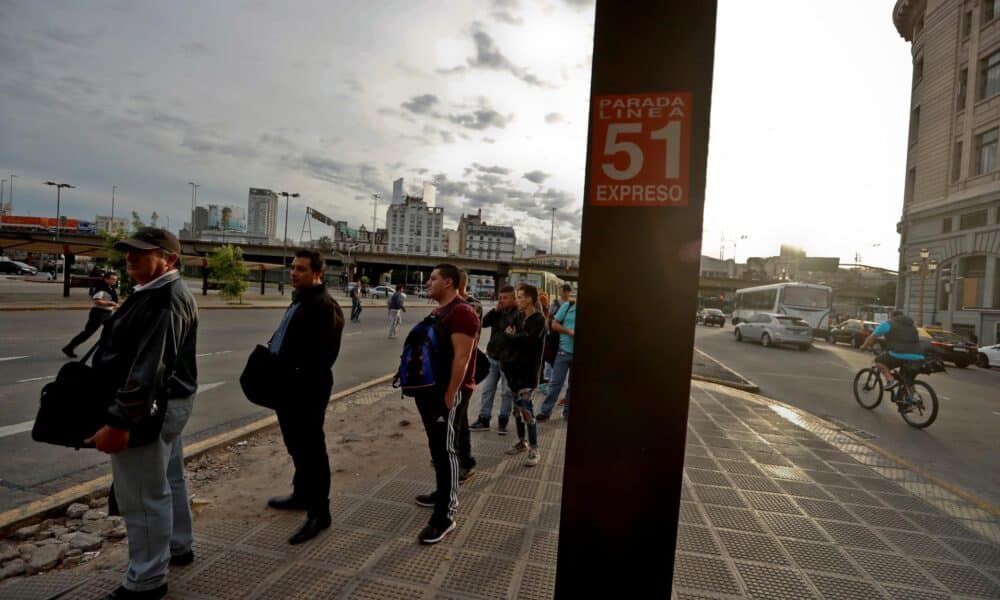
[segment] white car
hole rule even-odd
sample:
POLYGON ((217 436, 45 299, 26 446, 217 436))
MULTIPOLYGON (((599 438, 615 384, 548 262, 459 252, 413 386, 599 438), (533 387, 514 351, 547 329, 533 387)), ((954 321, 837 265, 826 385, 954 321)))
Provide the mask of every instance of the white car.
MULTIPOLYGON (((394 294, 396 290, 394 287, 388 286, 377 286, 373 288, 371 294, 373 298, 388 298, 394 294)), ((407 297, 405 293, 401 293, 403 300, 407 297)))
POLYGON ((980 347, 977 359, 977 366, 983 368, 1000 367, 1000 344, 994 344, 996 345, 980 347))
POLYGON ((760 342, 762 346, 767 347, 777 344, 795 345, 799 350, 806 351, 812 347, 812 333, 808 322, 798 317, 783 314, 769 313, 757 313, 745 321, 741 320, 735 328, 734 334, 736 340, 741 342, 745 340, 760 342))

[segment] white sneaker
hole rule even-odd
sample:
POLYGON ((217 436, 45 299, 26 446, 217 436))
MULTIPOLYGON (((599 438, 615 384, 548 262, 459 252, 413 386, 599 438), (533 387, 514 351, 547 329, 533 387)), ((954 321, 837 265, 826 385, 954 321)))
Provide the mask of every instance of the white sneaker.
POLYGON ((528 444, 523 440, 519 440, 515 445, 506 452, 507 455, 515 455, 528 450, 528 444))
POLYGON ((540 461, 540 455, 537 449, 530 449, 528 453, 528 457, 525 463, 524 463, 526 467, 534 467, 538 465, 540 461))

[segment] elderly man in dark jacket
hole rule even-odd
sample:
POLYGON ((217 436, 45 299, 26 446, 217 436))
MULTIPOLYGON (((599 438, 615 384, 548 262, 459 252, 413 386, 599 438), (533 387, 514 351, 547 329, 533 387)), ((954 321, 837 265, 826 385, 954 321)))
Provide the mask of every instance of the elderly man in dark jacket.
POLYGON ((325 414, 333 384, 332 367, 339 354, 344 318, 341 308, 329 294, 323 283, 324 262, 319 253, 300 249, 292 263, 293 300, 269 343, 270 350, 275 355, 286 380, 282 386, 285 394, 276 411, 283 438, 294 465, 293 492, 288 496, 270 498, 268 505, 277 510, 307 510, 307 520, 289 539, 289 544, 298 544, 310 540, 332 524, 329 509, 330 469, 323 427, 325 414))
POLYGON ((166 595, 168 564, 187 564, 193 560, 191 516, 183 472, 183 452, 181 432, 190 415, 197 387, 196 348, 198 317, 195 301, 175 267, 181 250, 176 236, 162 229, 142 228, 130 238, 116 243, 115 248, 126 252, 127 271, 137 284, 133 293, 105 323, 93 363, 99 379, 108 383, 107 394, 114 399, 107 412, 107 424, 86 441, 111 456, 115 496, 127 526, 129 561, 124 584, 105 598, 156 599, 166 595))

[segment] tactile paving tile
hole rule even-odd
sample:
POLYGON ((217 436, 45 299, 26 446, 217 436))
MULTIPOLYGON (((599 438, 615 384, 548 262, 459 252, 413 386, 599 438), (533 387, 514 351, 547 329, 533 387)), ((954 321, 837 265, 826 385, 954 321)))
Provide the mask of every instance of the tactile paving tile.
POLYGON ((374 494, 374 498, 381 500, 406 504, 410 505, 413 504, 417 495, 425 494, 435 486, 432 482, 417 482, 406 480, 390 480, 374 494))
POLYGON ((363 502, 362 498, 355 496, 335 495, 331 497, 330 507, 331 514, 334 520, 338 520, 346 515, 363 502))
POLYGON ((685 452, 686 456, 708 457, 709 453, 707 449, 703 446, 697 444, 693 444, 689 442, 685 448, 685 452))
POLYGON ((743 495, 752 507, 761 511, 777 512, 796 515, 801 515, 802 511, 799 508, 789 497, 785 495, 748 491, 744 491, 743 495))
POLYGON ((241 599, 249 596, 252 591, 281 566, 282 560, 262 556, 242 551, 231 551, 223 554, 188 579, 183 580, 176 586, 178 597, 182 598, 194 593, 220 599, 241 599))
POLYGON ((889 596, 895 600, 949 600, 950 596, 946 593, 927 590, 922 590, 886 585, 882 587, 888 592, 889 596))
POLYGON ((811 482, 812 480, 805 472, 795 467, 787 466, 764 465, 763 468, 768 476, 778 479, 791 480, 805 482, 811 482))
POLYGON ((538 518, 535 524, 537 528, 558 531, 560 526, 561 512, 561 504, 546 504, 542 503, 538 518))
POLYGON ((711 448, 710 451, 715 458, 722 460, 744 461, 748 460, 746 456, 741 450, 728 448, 711 448))
POLYGON ((714 432, 710 431, 705 431, 709 428, 696 428, 704 444, 705 445, 713 449, 718 448, 736 448, 737 446, 735 441, 728 438, 719 430, 714 432))
POLYGON ((348 575, 322 569, 307 565, 294 565, 276 581, 266 586, 259 594, 255 596, 255 600, 324 600, 336 598, 343 591, 350 579, 348 575))
POLYGON ((825 490, 843 503, 879 507, 884 506, 877 498, 866 492, 856 488, 852 488, 833 486, 828 486, 825 490))
POLYGON ((473 453, 476 457, 485 456, 497 457, 501 458, 505 456, 505 452, 509 449, 509 445, 503 442, 499 442, 480 440, 473 438, 475 442, 473 444, 473 453))
POLYGON ((931 575, 953 593, 991 599, 1000 598, 1000 585, 988 578, 977 570, 970 566, 936 562, 927 560, 919 560, 920 565, 926 569, 931 575))
POLYGON ((759 516, 777 536, 817 541, 827 541, 827 537, 823 533, 810 518, 772 513, 759 513, 759 516))
POLYGON ((349 594, 350 600, 410 600, 421 597, 424 591, 419 588, 398 583, 369 579, 363 579, 349 594))
POLYGON ((389 543, 381 557, 370 572, 381 576, 388 577, 419 585, 430 584, 439 570, 448 562, 448 554, 453 550, 448 546, 439 544, 430 546, 421 545, 413 538, 405 540, 397 539, 389 543))
POLYGON ((198 536, 227 545, 231 545, 248 536, 260 524, 260 520, 218 520, 220 521, 209 522, 203 525, 199 523, 198 530, 198 536))
POLYGON ((335 527, 328 530, 323 537, 310 543, 310 547, 304 556, 308 560, 312 560, 325 565, 355 569, 360 568, 382 544, 386 541, 384 537, 372 533, 335 527))
MULTIPOLYGON (((865 465, 857 463, 848 463, 840 462, 830 464, 840 473, 855 478, 863 478, 867 479, 877 477, 877 474, 869 467, 865 465)), ((859 484, 866 489, 874 489, 867 486, 864 481, 858 481, 859 484)))
POLYGON ((724 506, 712 505, 705 505, 704 509, 711 523, 718 528, 723 528, 754 532, 764 532, 765 530, 755 517, 754 511, 750 510, 724 506))
POLYGON ((828 500, 832 497, 825 492, 821 486, 814 484, 788 480, 777 480, 776 484, 786 492, 794 496, 801 497, 828 500))
POLYGON ((854 482, 864 489, 870 492, 882 494, 907 494, 906 490, 897 484, 869 470, 871 474, 868 476, 861 476, 851 475, 854 482))
POLYGON ((535 498, 542 483, 538 480, 534 480, 517 477, 505 477, 498 480, 491 491, 494 494, 515 497, 532 500, 535 498))
POLYGON ((707 485, 723 486, 723 487, 731 485, 723 473, 719 471, 706 470, 693 468, 685 468, 685 472, 690 480, 695 483, 707 485))
POLYGON ((924 558, 958 561, 962 560, 959 556, 931 537, 920 533, 906 531, 882 530, 881 534, 900 550, 902 554, 909 556, 918 556, 924 558))
POLYGON ((801 574, 790 570, 748 563, 737 562, 736 567, 751 596, 757 598, 800 600, 804 598, 816 598, 801 574))
POLYGON ((687 468, 692 468, 714 470, 718 470, 719 468, 715 460, 707 457, 686 455, 684 461, 684 466, 687 468))
POLYGON ((918 527, 906 519, 899 513, 892 509, 858 505, 851 507, 851 511, 862 520, 865 522, 878 527, 904 530, 917 531, 918 527))
POLYGON ((523 526, 497 523, 490 521, 480 520, 473 523, 468 536, 465 540, 463 547, 466 549, 475 550, 486 553, 496 553, 516 557, 521 554, 522 546, 528 530, 523 526))
POLYGON ((900 583, 914 586, 924 589, 933 589, 937 587, 928 579, 922 573, 915 565, 899 554, 885 554, 849 548, 845 549, 859 565, 874 579, 879 582, 900 583))
POLYGON ((740 594, 741 590, 737 581, 726 562, 721 559, 685 554, 678 552, 675 556, 673 578, 674 585, 687 588, 717 593, 740 594))
POLYGON ((891 548, 869 529, 865 526, 858 524, 830 521, 817 520, 817 522, 838 545, 877 550, 891 551, 891 548))
POLYGON ((546 468, 540 465, 535 467, 528 467, 524 464, 527 459, 527 452, 523 452, 517 455, 505 458, 503 463, 496 469, 498 475, 497 479, 501 479, 506 476, 514 476, 537 480, 542 480, 546 468))
MULTIPOLYGON (((24 600, 45 600, 53 598, 70 590, 76 588, 89 586, 91 577, 89 574, 67 571, 55 571, 31 577, 22 578, 0 584, 0 598, 24 600)), ((98 586, 103 585, 105 580, 100 578, 94 578, 93 583, 98 586)), ((111 587, 112 590, 120 584, 120 578, 117 584, 111 587)))
POLYGON ((548 481, 562 484, 564 479, 564 470, 562 466, 548 466, 545 470, 545 477, 548 481))
POLYGON ((813 457, 804 457, 797 456, 791 457, 791 461, 800 469, 804 471, 816 471, 828 473, 832 473, 836 470, 827 463, 821 459, 813 457))
POLYGON ((924 530, 936 535, 954 538, 970 538, 977 539, 978 537, 962 525, 959 521, 947 516, 929 515, 920 515, 919 519, 919 523, 924 530))
POLYGON ((708 554, 721 555, 721 550, 712 536, 711 531, 707 528, 684 524, 679 524, 678 528, 676 544, 677 550, 681 551, 708 554))
POLYGON ((838 503, 821 500, 805 498, 800 498, 797 503, 808 516, 815 518, 835 520, 849 522, 857 522, 857 519, 838 503))
POLYGON ((818 471, 814 472, 805 472, 811 479, 825 486, 838 486, 850 488, 856 487, 855 485, 848 477, 833 472, 818 471))
POLYGON ((762 492, 781 493, 782 490, 769 479, 762 477, 756 477, 747 475, 731 474, 730 476, 734 482, 735 486, 741 489, 762 492))
POLYGON ((782 466, 792 467, 792 462, 777 453, 753 452, 747 452, 748 456, 761 465, 782 466))
POLYGON ((772 537, 741 532, 720 530, 718 534, 730 556, 736 559, 787 565, 791 564, 772 537))
POLYGON ((555 567, 557 561, 559 533, 540 531, 535 531, 533 535, 529 552, 529 561, 533 563, 555 567))
POLYGON ((679 523, 684 523, 700 525, 706 524, 703 516, 702 516, 695 503, 687 501, 682 501, 680 504, 678 519, 679 523))
MULTIPOLYGON (((885 504, 899 511, 932 514, 938 514, 939 510, 917 497, 908 493, 899 494, 881 493, 877 493, 876 496, 885 504)), ((921 515, 920 519, 925 518, 921 515)))
POLYGON ((449 566, 441 587, 445 590, 456 592, 462 592, 490 598, 502 598, 507 597, 508 589, 512 580, 515 563, 511 560, 495 556, 484 556, 467 552, 456 552, 449 562, 449 566))
POLYGON ((302 550, 302 546, 290 546, 286 541, 292 534, 304 521, 304 515, 284 513, 272 516, 261 528, 255 528, 253 533, 240 543, 255 550, 261 550, 277 554, 282 556, 299 554, 302 550))
POLYGON ((400 504, 370 500, 365 502, 344 519, 343 523, 347 525, 390 533, 396 533, 416 509, 415 505, 400 505, 400 504))
POLYGON ((694 491, 698 499, 704 504, 716 504, 744 508, 748 506, 735 490, 729 488, 698 485, 693 485, 694 491))
POLYGON ((817 574, 809 572, 808 577, 819 591, 822 598, 832 600, 867 600, 881 597, 881 592, 872 584, 867 582, 840 578, 817 574))
POLYGON ((486 495, 482 501, 482 509, 478 517, 508 523, 517 523, 526 524, 531 520, 533 507, 532 501, 504 496, 486 495))
POLYGON ((549 600, 553 597, 555 589, 556 570, 553 568, 547 568, 532 564, 528 564, 522 576, 519 588, 516 597, 520 600, 549 600))
POLYGON ((974 563, 996 569, 1000 569, 1000 545, 968 540, 964 540, 944 539, 943 541, 962 556, 974 563))
POLYGON ((812 543, 803 541, 782 539, 781 543, 799 566, 804 569, 855 576, 861 576, 860 572, 852 566, 846 554, 834 545, 812 543))
POLYGON ((733 474, 739 474, 757 476, 764 476, 763 471, 753 463, 727 460, 718 460, 717 462, 724 471, 733 474))
POLYGON ((547 503, 561 503, 563 491, 563 485, 551 482, 547 482, 542 485, 541 501, 547 503))

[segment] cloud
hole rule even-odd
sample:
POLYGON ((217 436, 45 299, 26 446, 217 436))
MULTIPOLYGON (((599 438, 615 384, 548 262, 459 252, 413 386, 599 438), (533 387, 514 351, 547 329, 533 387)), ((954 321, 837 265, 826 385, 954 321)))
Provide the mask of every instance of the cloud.
MULTIPOLYGON (((522 81, 531 85, 546 88, 546 84, 525 69, 514 64, 504 55, 491 37, 481 29, 479 25, 475 23, 472 35, 476 50, 475 57, 467 59, 468 65, 472 68, 507 71, 522 81)), ((456 68, 451 72, 459 72, 456 68)))
POLYGON ((261 153, 254 145, 240 142, 235 142, 214 140, 187 134, 183 140, 181 146, 198 153, 207 153, 229 157, 242 159, 259 157, 261 153))
POLYGON ((182 48, 187 54, 194 56, 200 56, 208 54, 209 50, 207 46, 200 42, 194 42, 189 44, 183 45, 182 48))
POLYGON ((536 184, 541 185, 550 175, 539 170, 534 170, 524 174, 523 178, 536 184))
POLYGON ((408 101, 401 104, 403 108, 415 114, 432 114, 432 108, 439 103, 438 97, 432 94, 423 94, 418 96, 415 96, 408 101))
POLYGON ((499 10, 492 13, 492 15, 497 21, 511 25, 519 26, 524 24, 524 20, 518 17, 512 15, 506 11, 499 10))
POLYGON ((470 113, 448 115, 448 120, 454 123, 470 129, 479 130, 483 130, 491 127, 504 128, 508 125, 509 118, 505 117, 493 109, 481 109, 470 113))
POLYGON ((556 112, 546 114, 545 119, 546 123, 553 123, 562 122, 566 120, 560 113, 556 112))
POLYGON ((473 163, 472 168, 479 171, 489 173, 502 175, 506 175, 510 174, 511 170, 507 168, 499 166, 486 166, 479 163, 473 163))

